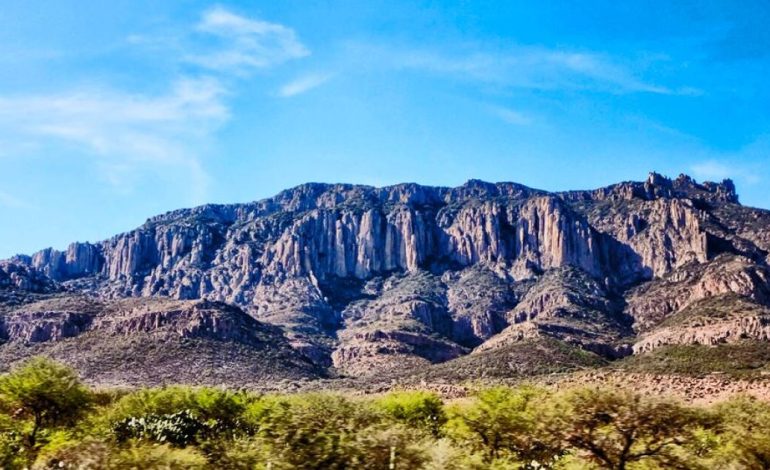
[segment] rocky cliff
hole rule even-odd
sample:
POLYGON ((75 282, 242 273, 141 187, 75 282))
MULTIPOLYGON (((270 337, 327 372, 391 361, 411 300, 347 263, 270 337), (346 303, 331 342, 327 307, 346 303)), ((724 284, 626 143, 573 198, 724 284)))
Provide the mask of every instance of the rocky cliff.
MULTIPOLYGON (((218 302, 238 307, 256 320, 281 328, 293 349, 320 366, 360 376, 407 364, 428 364, 451 360, 475 351, 485 353, 546 336, 610 359, 636 352, 648 351, 657 344, 701 342, 699 334, 648 336, 667 319, 707 298, 730 293, 761 306, 769 302, 768 271, 770 212, 741 206, 731 181, 699 183, 684 175, 672 180, 652 172, 646 181, 621 183, 596 190, 550 193, 513 183, 494 184, 473 180, 455 189, 404 184, 382 188, 352 185, 306 184, 261 201, 246 204, 210 205, 175 211, 152 218, 136 230, 96 243, 73 243, 64 252, 48 248, 30 256, 19 256, 0 265, 0 292, 61 290, 86 295, 107 303, 123 298, 151 297, 218 302)), ((78 334, 92 324, 76 312, 41 313, 4 322, 5 336, 56 339, 78 334)), ((174 324, 179 314, 166 313, 159 316, 111 320, 115 331, 146 331, 149 325, 174 324)), ((185 322, 188 331, 232 331, 233 326, 210 317, 185 322)))

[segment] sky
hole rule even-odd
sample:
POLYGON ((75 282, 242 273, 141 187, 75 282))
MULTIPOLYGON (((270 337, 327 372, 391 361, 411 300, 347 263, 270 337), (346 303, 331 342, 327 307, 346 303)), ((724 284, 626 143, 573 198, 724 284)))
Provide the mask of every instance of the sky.
POLYGON ((64 249, 71 241, 98 241, 137 227, 149 217, 170 210, 207 203, 231 203, 258 200, 304 182, 345 182, 380 186, 408 182, 455 187, 472 178, 493 181, 512 181, 547 190, 588 189, 628 180, 642 180, 653 170, 674 177, 683 172, 699 180, 734 179, 743 204, 770 209, 770 4, 766 0, 636 1, 317 1, 300 0, 229 2, 129 0, 3 0, 0 10, 0 259, 49 247, 64 249))

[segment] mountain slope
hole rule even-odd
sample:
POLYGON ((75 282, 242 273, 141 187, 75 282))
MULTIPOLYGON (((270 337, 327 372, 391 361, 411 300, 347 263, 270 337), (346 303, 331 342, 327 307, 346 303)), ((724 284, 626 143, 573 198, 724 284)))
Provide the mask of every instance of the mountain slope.
MULTIPOLYGON (((185 338, 185 326, 166 331, 164 339, 205 341, 207 345, 228 343, 278 354, 286 377, 313 377, 330 370, 344 375, 365 376, 422 368, 433 363, 473 364, 473 354, 487 359, 522 344, 549 344, 553 341, 597 355, 593 365, 632 354, 644 354, 660 346, 730 342, 734 334, 750 341, 766 341, 762 328, 743 323, 765 321, 764 309, 769 304, 768 267, 770 212, 741 206, 731 181, 698 183, 685 175, 672 180, 652 172, 645 182, 626 182, 594 190, 550 193, 513 183, 487 183, 474 180, 454 189, 405 184, 382 188, 351 185, 306 184, 261 201, 246 204, 210 205, 175 211, 152 218, 135 230, 98 243, 74 243, 64 251, 49 249, 0 263, 0 306, 6 338, 23 330, 24 319, 9 320, 18 305, 34 304, 46 296, 84 296, 99 302, 97 322, 79 308, 68 309, 68 319, 36 317, 28 321, 63 322, 40 351, 66 357, 75 353, 62 345, 114 332, 106 319, 123 317, 125 302, 148 298, 215 302, 219 310, 237 307, 244 329, 275 328, 276 336, 265 337, 260 346, 239 338, 185 338), (737 314, 715 315, 712 303, 719 299, 737 314), (702 311, 713 320, 691 321, 702 311), (686 326, 671 323, 687 316, 686 326), (79 326, 75 319, 100 327, 79 326)), ((6 341, 0 351, 9 360, 23 353, 18 345, 35 339, 29 336, 6 341)), ((245 357, 235 353, 218 361, 202 361, 199 369, 246 363, 245 357)), ((131 327, 128 334, 142 345, 161 333, 131 327)), ((181 362, 163 363, 162 355, 156 357, 170 380, 181 362)), ((264 376, 263 371, 244 368, 242 382, 264 376)), ((195 303, 173 309, 191 311, 202 308, 195 303)), ((133 381, 161 380, 137 374, 133 381)), ((516 353, 517 360, 526 361, 528 355, 516 353)))

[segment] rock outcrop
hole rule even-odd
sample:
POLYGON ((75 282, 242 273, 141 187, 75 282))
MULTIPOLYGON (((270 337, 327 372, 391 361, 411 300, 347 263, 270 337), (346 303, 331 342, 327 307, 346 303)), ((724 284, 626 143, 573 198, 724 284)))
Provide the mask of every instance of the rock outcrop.
MULTIPOLYGON (((65 291, 101 299, 104 311, 112 311, 80 326, 73 310, 52 310, 2 320, 5 338, 52 341, 95 329, 114 335, 169 335, 177 339, 231 340, 254 346, 248 332, 270 324, 280 329, 288 347, 322 367, 334 367, 347 374, 364 375, 406 363, 417 365, 451 360, 472 351, 488 354, 519 342, 556 340, 612 359, 629 354, 633 342, 638 353, 668 342, 709 342, 700 332, 652 332, 665 321, 702 300, 730 293, 759 305, 770 304, 770 212, 741 206, 732 181, 699 183, 684 175, 672 180, 652 172, 646 181, 622 183, 595 190, 550 193, 513 183, 488 183, 472 180, 457 189, 404 184, 381 188, 342 184, 305 184, 260 201, 245 204, 211 205, 174 211, 152 218, 135 230, 95 243, 74 243, 63 251, 48 249, 0 263, 0 310, 40 300, 21 291, 43 296, 65 291), (182 308, 133 313, 108 307, 124 299, 159 298, 208 302, 182 308), (248 317, 228 314, 224 304, 241 309, 248 317), (46 325, 36 332, 22 324, 46 325)), ((720 326, 735 334, 763 339, 763 327, 745 319, 720 326)))
POLYGON ((90 326, 93 316, 79 312, 57 311, 36 311, 28 312, 23 311, 0 317, 0 340, 9 341, 20 341, 26 343, 35 343, 60 340, 66 338, 76 336, 86 331, 90 326))
POLYGON ((156 298, 105 300, 67 294, 58 294, 44 299, 23 304, 0 314, 0 372, 30 356, 43 354, 72 365, 90 382, 103 385, 118 386, 156 385, 175 382, 267 388, 283 380, 297 380, 322 377, 325 373, 309 359, 291 346, 280 328, 259 322, 236 307, 209 301, 185 301, 156 298))
POLYGON ((695 301, 673 314, 639 337, 633 347, 635 354, 647 353, 664 346, 675 345, 713 345, 734 343, 749 340, 766 342, 770 340, 770 308, 755 301, 750 297, 731 292, 729 293, 705 297, 695 301))
POLYGON ((521 300, 508 314, 508 322, 510 326, 478 347, 475 352, 482 352, 505 346, 514 342, 538 338, 544 336, 558 339, 569 344, 576 345, 604 356, 613 358, 622 357, 630 353, 631 347, 621 342, 622 338, 628 335, 629 327, 620 314, 619 301, 611 299, 611 295, 594 279, 584 271, 575 267, 570 266, 548 271, 528 290, 521 300))
POLYGON ((16 291, 38 293, 44 293, 54 291, 58 288, 51 279, 35 268, 30 266, 30 259, 20 258, 15 260, 5 261, 0 261, 0 292, 5 291, 16 291))
POLYGON ((700 300, 732 293, 765 305, 770 299, 770 271, 766 266, 758 265, 745 257, 723 254, 706 264, 694 263, 672 272, 665 277, 644 284, 630 291, 627 296, 626 313, 634 318, 634 326, 637 331, 644 332, 658 325, 668 317, 700 300))

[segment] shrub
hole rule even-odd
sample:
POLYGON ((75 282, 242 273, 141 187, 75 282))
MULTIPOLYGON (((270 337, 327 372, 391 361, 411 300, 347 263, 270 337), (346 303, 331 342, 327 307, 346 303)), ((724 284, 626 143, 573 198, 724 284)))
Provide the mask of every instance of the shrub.
POLYGON ((541 424, 542 415, 540 406, 547 397, 545 391, 531 387, 521 387, 514 389, 506 387, 496 387, 483 390, 477 394, 471 402, 450 408, 446 431, 448 436, 454 441, 469 448, 472 452, 481 452, 488 464, 496 460, 513 458, 527 462, 549 462, 560 453, 560 448, 543 430, 541 424))
POLYGON ((248 403, 257 399, 245 393, 203 387, 199 388, 180 386, 172 386, 158 389, 144 389, 122 396, 106 413, 106 427, 113 430, 117 423, 126 422, 132 418, 167 416, 178 414, 187 411, 195 416, 196 420, 206 425, 200 429, 210 434, 226 434, 231 435, 243 429, 242 417, 248 403))
POLYGON ((91 394, 80 382, 76 373, 70 368, 43 357, 37 357, 15 368, 8 374, 0 377, 0 402, 4 408, 14 410, 14 419, 29 420, 30 425, 22 431, 23 443, 29 457, 33 458, 39 445, 38 438, 41 432, 45 429, 74 423, 90 405, 91 394))
POLYGON ((443 403, 439 397, 433 393, 422 391, 411 391, 409 392, 394 392, 376 400, 375 405, 385 412, 392 419, 411 427, 425 431, 435 437, 439 437, 442 429, 447 420, 443 407, 443 403))
POLYGON ((550 424, 550 431, 555 436, 560 436, 564 443, 581 452, 586 459, 605 468, 623 470, 633 463, 644 463, 671 468, 690 468, 682 445, 694 439, 694 433, 700 423, 698 414, 692 410, 673 402, 648 399, 632 392, 586 388, 568 392, 562 397, 563 401, 556 404, 555 418, 550 424))
POLYGON ((717 411, 721 417, 723 426, 722 430, 725 438, 724 446, 720 450, 724 461, 730 461, 740 464, 746 468, 770 469, 770 404, 747 397, 740 397, 724 403, 717 407, 717 411))
POLYGON ((177 413, 162 415, 149 414, 144 416, 127 418, 114 424, 113 431, 119 443, 130 439, 147 440, 159 443, 166 443, 179 447, 184 447, 196 441, 200 433, 207 429, 206 423, 201 422, 189 409, 177 413))
POLYGON ((390 421, 382 410, 367 400, 353 400, 331 394, 309 394, 288 397, 266 396, 248 406, 244 419, 253 430, 254 439, 263 446, 258 452, 276 468, 326 468, 331 469, 354 468, 388 469, 392 462, 400 462, 398 468, 418 468, 426 459, 421 432, 390 421))

